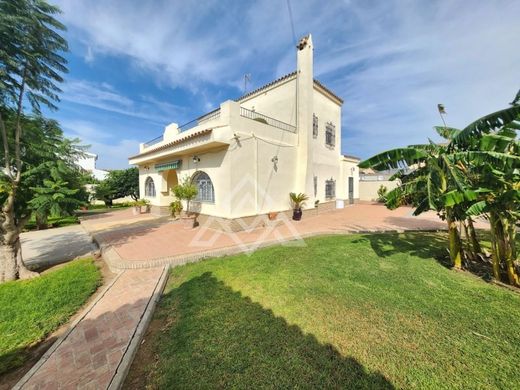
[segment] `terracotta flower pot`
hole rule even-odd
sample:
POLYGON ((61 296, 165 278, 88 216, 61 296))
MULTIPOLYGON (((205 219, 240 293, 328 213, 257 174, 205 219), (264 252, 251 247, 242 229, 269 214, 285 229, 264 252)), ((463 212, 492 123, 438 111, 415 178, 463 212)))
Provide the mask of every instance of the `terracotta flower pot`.
POLYGON ((278 214, 278 212, 269 212, 268 214, 268 218, 270 221, 275 220, 278 214))

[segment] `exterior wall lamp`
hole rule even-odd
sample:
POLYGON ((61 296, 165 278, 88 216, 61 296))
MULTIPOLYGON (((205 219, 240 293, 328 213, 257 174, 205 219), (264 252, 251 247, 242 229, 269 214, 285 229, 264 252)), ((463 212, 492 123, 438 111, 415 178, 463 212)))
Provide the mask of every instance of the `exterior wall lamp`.
POLYGON ((193 156, 193 163, 198 164, 196 163, 200 162, 200 158, 197 156, 193 156))

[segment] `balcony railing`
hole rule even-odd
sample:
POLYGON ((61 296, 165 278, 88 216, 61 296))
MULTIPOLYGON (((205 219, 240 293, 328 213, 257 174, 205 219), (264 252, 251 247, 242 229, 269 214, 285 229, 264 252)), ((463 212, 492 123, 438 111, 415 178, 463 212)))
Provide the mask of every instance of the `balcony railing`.
POLYGON ((218 110, 213 111, 198 118, 180 126, 179 129, 180 132, 183 132, 209 121, 220 118, 220 109, 216 109, 218 110))
POLYGON ((283 130, 295 133, 296 131, 296 127, 287 123, 278 120, 248 109, 244 108, 245 107, 240 107, 240 115, 243 117, 258 121, 258 122, 266 124, 283 130))
POLYGON ((144 147, 147 148, 163 141, 163 135, 160 136, 155 138, 151 140, 144 143, 144 147))
MULTIPOLYGON (((220 118, 220 109, 217 109, 196 119, 184 124, 179 127, 179 132, 183 132, 195 127, 206 122, 216 119, 220 118)), ((155 138, 151 140, 144 143, 144 147, 147 148, 163 141, 165 136, 161 135, 161 136, 155 138)))

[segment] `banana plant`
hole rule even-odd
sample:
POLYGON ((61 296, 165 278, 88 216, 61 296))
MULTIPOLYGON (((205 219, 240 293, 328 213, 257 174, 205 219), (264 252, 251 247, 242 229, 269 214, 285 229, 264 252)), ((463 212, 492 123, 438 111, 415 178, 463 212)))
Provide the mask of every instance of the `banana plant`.
POLYGON ((461 130, 445 126, 434 128, 445 141, 439 144, 413 145, 383 152, 360 163, 361 169, 370 167, 376 170, 399 169, 392 179, 399 179, 401 183, 397 188, 388 193, 386 204, 388 208, 395 208, 405 203, 410 203, 415 207, 414 216, 428 210, 435 210, 448 224, 450 255, 454 267, 460 268, 464 257, 460 233, 457 227, 457 221, 464 225, 473 257, 482 250, 475 232, 472 218, 476 216, 485 216, 490 220, 492 237, 493 255, 493 271, 496 279, 500 280, 500 272, 501 266, 506 269, 510 284, 519 285, 518 273, 516 269, 516 249, 515 244, 516 224, 520 218, 519 201, 520 147, 516 137, 516 131, 520 130, 520 91, 514 99, 511 107, 490 114, 476 120, 461 130))
POLYGON ((359 164, 360 168, 372 168, 376 170, 398 169, 397 173, 392 176, 392 180, 400 180, 400 185, 388 193, 386 203, 387 208, 393 209, 410 202, 415 208, 414 215, 418 215, 429 210, 434 210, 447 222, 449 235, 449 251, 452 264, 455 268, 461 268, 463 260, 463 250, 460 233, 456 222, 460 220, 460 214, 454 206, 458 203, 451 200, 455 193, 451 192, 458 189, 463 198, 469 196, 464 190, 463 177, 448 154, 447 146, 443 144, 436 144, 431 141, 427 144, 421 145, 413 145, 403 148, 399 148, 383 152, 364 161, 359 164))

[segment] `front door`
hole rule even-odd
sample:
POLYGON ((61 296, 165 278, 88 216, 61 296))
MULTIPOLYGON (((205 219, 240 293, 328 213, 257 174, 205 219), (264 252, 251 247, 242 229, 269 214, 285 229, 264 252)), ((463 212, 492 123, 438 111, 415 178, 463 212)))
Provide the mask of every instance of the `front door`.
POLYGON ((354 177, 348 177, 348 196, 349 204, 353 204, 354 202, 354 177))

